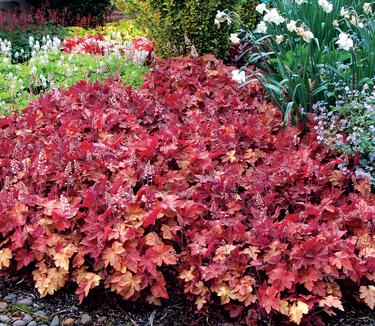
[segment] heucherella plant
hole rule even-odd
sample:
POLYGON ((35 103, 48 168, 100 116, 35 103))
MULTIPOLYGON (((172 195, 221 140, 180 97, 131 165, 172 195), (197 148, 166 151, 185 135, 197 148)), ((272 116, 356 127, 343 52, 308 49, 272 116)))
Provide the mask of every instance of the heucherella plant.
MULTIPOLYGON (((352 91, 362 89, 365 84, 372 86, 375 73, 375 26, 373 12, 375 4, 361 0, 273 0, 258 5, 256 9, 263 17, 253 32, 242 28, 237 35, 241 40, 243 52, 237 59, 246 59, 246 65, 242 67, 240 71, 247 71, 247 79, 246 83, 255 77, 259 79, 269 94, 283 113, 285 122, 290 121, 305 120, 309 112, 313 111, 313 105, 320 101, 324 101, 331 105, 336 102, 335 83, 339 78, 352 91), (336 69, 343 63, 348 68, 344 70, 336 69), (249 66, 256 66, 255 70, 249 66)), ((237 14, 226 12, 227 16, 235 23, 241 20, 237 14)), ((225 17, 220 17, 223 22, 225 17)))

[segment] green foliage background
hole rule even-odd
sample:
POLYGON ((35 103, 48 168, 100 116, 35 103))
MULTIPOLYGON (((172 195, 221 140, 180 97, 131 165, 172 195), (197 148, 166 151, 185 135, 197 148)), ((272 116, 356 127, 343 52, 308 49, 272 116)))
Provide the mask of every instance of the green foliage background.
POLYGON ((235 31, 237 26, 233 24, 229 25, 225 22, 218 28, 214 23, 215 17, 218 10, 225 10, 245 13, 243 18, 247 26, 254 27, 257 17, 255 11, 255 6, 260 2, 257 0, 188 0, 184 1, 178 0, 146 0, 142 1, 134 0, 113 0, 113 3, 122 10, 131 15, 148 36, 153 40, 156 45, 156 51, 159 56, 164 57, 186 54, 191 52, 191 45, 193 45, 199 54, 212 53, 224 59, 227 55, 229 46, 229 34, 235 31))

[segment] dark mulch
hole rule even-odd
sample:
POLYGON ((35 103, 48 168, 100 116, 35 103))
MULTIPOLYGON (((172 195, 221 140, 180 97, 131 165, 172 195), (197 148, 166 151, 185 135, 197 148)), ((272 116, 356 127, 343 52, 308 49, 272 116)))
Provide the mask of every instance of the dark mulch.
MULTIPOLYGON (((220 310, 212 311, 207 315, 196 315, 193 306, 184 300, 181 295, 175 295, 161 307, 156 307, 145 304, 124 302, 121 298, 103 289, 93 291, 81 306, 72 287, 59 291, 55 295, 45 298, 40 298, 29 280, 17 277, 10 278, 0 278, 0 300, 10 293, 20 296, 28 296, 34 298, 34 305, 37 309, 46 312, 45 322, 41 321, 38 325, 49 325, 54 316, 59 316, 61 323, 68 318, 73 318, 78 322, 74 325, 78 325, 83 314, 88 314, 92 319, 91 325, 155 326, 234 326, 239 325, 230 320, 226 313, 220 310)), ((360 304, 353 302, 345 306, 345 312, 339 312, 336 317, 316 316, 308 322, 309 325, 346 326, 375 326, 375 312, 360 304)), ((260 320, 258 325, 285 325, 279 321, 260 320)))

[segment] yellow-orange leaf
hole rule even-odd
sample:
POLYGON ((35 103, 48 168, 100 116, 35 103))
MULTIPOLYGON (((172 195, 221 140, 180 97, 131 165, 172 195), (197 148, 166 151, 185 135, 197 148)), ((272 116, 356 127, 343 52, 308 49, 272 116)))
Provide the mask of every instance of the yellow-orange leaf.
POLYGON ((59 252, 55 253, 53 259, 54 257, 55 265, 56 267, 61 268, 67 271, 69 270, 69 265, 70 259, 77 250, 77 248, 73 245, 71 244, 67 246, 59 252))
POLYGON ((50 281, 46 290, 47 294, 51 295, 53 294, 64 286, 66 281, 68 277, 68 273, 66 269, 60 268, 62 269, 53 268, 48 271, 47 277, 50 281))
POLYGON ((290 308, 289 314, 290 320, 294 322, 299 325, 302 319, 303 315, 308 313, 309 309, 308 305, 305 303, 301 301, 297 301, 297 303, 293 303, 293 304, 290 308))
POLYGON ((375 303, 375 286, 371 285, 367 286, 361 286, 360 289, 360 298, 363 299, 366 304, 372 309, 374 309, 375 303))
POLYGON ((8 268, 10 265, 10 261, 12 257, 12 253, 10 249, 9 248, 5 248, 1 250, 0 251, 0 269, 4 268, 2 267, 8 268))
POLYGON ((104 262, 105 266, 108 266, 109 264, 119 271, 121 270, 121 266, 122 256, 121 256, 125 251, 124 247, 123 246, 119 241, 114 241, 111 247, 112 248, 107 248, 104 252, 103 259, 104 257, 104 262))
POLYGON ((79 296, 80 301, 82 302, 83 298, 87 296, 90 290, 91 289, 98 286, 101 279, 102 278, 98 275, 94 273, 88 272, 86 272, 81 274, 77 280, 78 286, 78 288, 76 292, 79 296))
POLYGON ((280 310, 279 310, 281 314, 288 316, 289 314, 289 302, 286 300, 280 300, 279 306, 280 304, 280 310))

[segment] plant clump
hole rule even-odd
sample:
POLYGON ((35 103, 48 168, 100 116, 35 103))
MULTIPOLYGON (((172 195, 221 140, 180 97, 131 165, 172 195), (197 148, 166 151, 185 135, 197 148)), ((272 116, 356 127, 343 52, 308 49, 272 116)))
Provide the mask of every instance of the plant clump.
POLYGON ((342 162, 318 142, 313 127, 309 133, 299 127, 283 128, 281 114, 273 104, 262 101, 262 89, 257 82, 249 83, 246 89, 239 89, 231 77, 232 69, 211 56, 196 59, 178 58, 158 62, 148 74, 142 87, 136 91, 110 79, 102 84, 82 81, 65 91, 51 91, 29 105, 22 116, 0 118, 0 270, 31 269, 40 296, 52 294, 70 281, 77 283, 77 294, 82 302, 92 289, 102 284, 127 300, 144 300, 157 305, 173 291, 181 289, 202 313, 215 304, 222 305, 238 323, 251 325, 272 313, 298 324, 317 307, 332 315, 335 309, 344 309, 343 286, 354 289, 352 295, 373 308, 375 243, 374 228, 374 195, 370 192, 368 180, 356 180, 354 166, 343 172, 337 166, 342 162))

